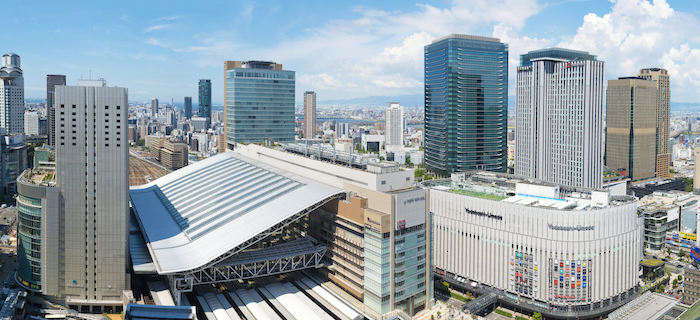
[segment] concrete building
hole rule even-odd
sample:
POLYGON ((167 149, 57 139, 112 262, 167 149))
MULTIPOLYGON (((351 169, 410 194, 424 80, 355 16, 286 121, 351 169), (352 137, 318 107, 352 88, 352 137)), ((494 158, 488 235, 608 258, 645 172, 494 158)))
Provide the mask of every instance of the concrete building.
POLYGON ((198 87, 199 91, 198 112, 198 116, 201 117, 211 118, 212 109, 211 100, 211 80, 207 79, 200 79, 198 87))
POLYGON ((351 138, 350 133, 350 128, 351 130, 350 124, 346 122, 341 122, 343 123, 336 123, 335 126, 336 139, 349 138, 351 138))
POLYGON ((644 233, 644 240, 648 248, 652 250, 661 250, 665 248, 667 242, 666 239, 667 232, 679 232, 684 231, 682 228, 682 218, 685 214, 685 211, 689 211, 689 217, 694 215, 697 219, 698 204, 700 201, 700 197, 688 192, 680 191, 656 191, 640 199, 640 205, 639 212, 645 218, 644 233))
POLYGON ((295 72, 290 70, 283 70, 282 64, 266 61, 224 61, 224 81, 227 148, 232 149, 238 142, 258 142, 270 139, 278 143, 285 142, 293 142, 295 138, 295 72))
POLYGON ((3 179, 1 184, 3 188, 3 193, 12 195, 17 193, 17 177, 28 167, 27 158, 27 149, 24 135, 15 133, 6 134, 0 130, 0 133, 3 137, 3 151, 1 155, 3 158, 0 162, 4 171, 1 175, 3 179))
POLYGON ((184 113, 185 119, 191 119, 193 115, 192 114, 192 97, 185 97, 184 100, 184 113))
POLYGON ((217 149, 218 153, 221 153, 226 152, 226 138, 225 133, 222 133, 218 135, 217 142, 217 149))
POLYGON ((449 282, 451 286, 485 295, 495 289, 504 291, 502 302, 528 312, 539 312, 548 318, 595 318, 608 313, 634 298, 641 291, 638 282, 638 263, 642 257, 644 220, 637 212, 638 201, 633 196, 611 196, 607 190, 599 189, 574 188, 519 176, 477 171, 452 174, 451 179, 425 181, 422 186, 428 190, 430 211, 433 216, 434 258, 436 277, 449 282))
POLYGON ((200 132, 201 130, 205 130, 209 129, 210 125, 210 118, 197 117, 193 117, 192 119, 191 117, 191 123, 192 127, 195 132, 200 132))
POLYGON ((688 305, 692 305, 700 299, 700 270, 693 268, 684 268, 684 272, 683 295, 683 303, 688 305))
POLYGON ((151 158, 159 163, 168 169, 173 171, 181 168, 187 166, 188 162, 188 145, 180 141, 173 141, 166 139, 156 139, 151 142, 150 151, 151 158))
MULTIPOLYGON (((40 228, 41 245, 37 247, 20 244, 25 250, 36 250, 41 252, 24 253, 32 256, 31 265, 23 264, 20 259, 18 278, 25 288, 65 302, 69 307, 85 312, 111 311, 118 312, 123 304, 122 294, 124 290, 130 289, 127 252, 128 242, 129 200, 128 191, 129 185, 127 129, 128 103, 127 88, 107 87, 104 80, 78 83, 96 86, 57 86, 55 90, 57 135, 56 166, 53 183, 33 183, 26 179, 20 179, 19 200, 27 206, 25 213, 36 219, 44 219, 36 228, 40 228), (31 276, 21 277, 27 274, 26 268, 30 268, 31 276)), ((34 176, 32 172, 25 171, 24 178, 34 176)), ((30 178, 35 182, 45 178, 30 178)))
POLYGON ((456 34, 452 34, 432 41, 429 45, 425 46, 424 56, 425 66, 425 140, 424 144, 426 168, 443 175, 448 175, 452 172, 472 170, 483 170, 505 172, 507 163, 506 154, 507 150, 508 68, 508 45, 495 38, 456 34))
POLYGON ((312 91, 306 91, 304 94, 304 138, 309 139, 315 138, 316 134, 316 93, 312 91))
POLYGON ((634 181, 638 181, 653 178, 656 174, 656 167, 657 157, 649 155, 656 155, 657 137, 656 130, 657 126, 656 111, 657 107, 656 84, 652 81, 635 78, 620 78, 616 80, 608 80, 606 117, 607 125, 605 153, 606 165, 613 170, 623 173, 634 181))
POLYGON ((0 67, 0 78, 2 82, 0 85, 0 128, 5 128, 7 133, 11 133, 24 134, 24 80, 20 62, 20 57, 16 54, 12 53, 8 53, 2 56, 2 67, 0 67))
POLYGON ((362 144, 362 148, 367 151, 375 152, 379 152, 385 148, 385 135, 365 135, 363 134, 361 138, 362 144))
POLYGON ((403 107, 398 104, 400 103, 388 103, 385 109, 385 116, 386 130, 385 134, 386 138, 386 145, 393 147, 399 147, 404 145, 403 137, 404 127, 404 112, 403 107))
POLYGON ((26 111, 24 114, 24 131, 27 136, 38 136, 40 133, 40 116, 38 112, 34 111, 26 111))
POLYGON ((55 106, 54 102, 55 98, 55 87, 58 85, 66 85, 66 75, 47 75, 47 103, 46 107, 47 111, 47 130, 48 142, 51 146, 56 147, 55 141, 56 137, 55 134, 55 106))
POLYGON ((671 98, 670 83, 670 78, 667 70, 659 68, 648 68, 640 70, 638 77, 655 82, 657 89, 656 119, 657 123, 656 170, 656 176, 660 178, 670 178, 671 176, 669 169, 671 156, 667 151, 669 146, 668 139, 670 132, 670 102, 671 98))
POLYGON ((151 101, 151 118, 154 119, 158 116, 158 100, 157 98, 153 98, 151 101))
POLYGON ((517 68, 515 174, 569 186, 593 188, 602 187, 603 171, 603 155, 604 139, 603 135, 604 97, 604 63, 586 52, 557 48, 551 48, 529 52, 521 56, 521 66, 517 68), (566 53, 567 58, 561 59, 562 53, 566 53))

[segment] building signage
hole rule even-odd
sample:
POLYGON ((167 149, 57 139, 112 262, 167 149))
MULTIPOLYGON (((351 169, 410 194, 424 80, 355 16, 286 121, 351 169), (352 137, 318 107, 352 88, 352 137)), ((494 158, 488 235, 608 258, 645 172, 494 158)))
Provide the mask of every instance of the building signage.
POLYGON ((486 217, 489 218, 497 220, 503 220, 502 216, 498 215, 490 214, 491 213, 486 213, 470 210, 465 207, 465 212, 469 214, 486 217))
POLYGON ((422 196, 413 198, 405 199, 404 200, 404 204, 410 204, 415 202, 424 201, 426 200, 425 196, 422 196))
POLYGON ((680 232, 680 236, 681 238, 695 241, 697 238, 696 234, 683 232, 680 232))
POLYGON ((406 228, 406 220, 404 219, 397 221, 397 229, 402 230, 406 228))
POLYGON ((368 217, 367 220, 368 222, 373 224, 380 225, 380 223, 371 219, 368 217))
POLYGON ((564 231, 589 231, 594 230, 594 226, 580 226, 582 225, 574 226, 559 226, 548 223, 548 227, 553 230, 564 231))
POLYGON ((574 295, 555 295, 556 298, 563 299, 574 299, 577 297, 574 295))

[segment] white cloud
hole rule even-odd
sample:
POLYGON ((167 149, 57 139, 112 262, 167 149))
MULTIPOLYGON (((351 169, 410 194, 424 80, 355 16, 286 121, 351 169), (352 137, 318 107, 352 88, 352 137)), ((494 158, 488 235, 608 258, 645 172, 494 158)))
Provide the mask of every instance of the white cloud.
POLYGON ((300 84, 313 87, 322 89, 333 88, 349 88, 356 87, 356 85, 351 83, 343 83, 334 77, 324 73, 319 74, 303 74, 297 78, 300 84))
POLYGON ((159 40, 153 38, 149 38, 145 40, 145 43, 148 44, 157 46, 166 47, 166 45, 162 42, 159 40))
POLYGON ((671 48, 668 52, 664 53, 661 62, 663 68, 667 69, 671 78, 671 84, 677 88, 677 90, 672 90, 671 100, 679 102, 697 102, 697 96, 700 92, 700 49, 692 49, 688 43, 684 43, 677 48, 671 48), (678 90, 683 95, 676 97, 678 90))
MULTIPOLYGON (((174 48, 176 52, 184 53, 188 52, 200 54, 196 61, 201 66, 220 66, 222 61, 238 57, 242 59, 270 60, 282 63, 286 69, 296 70, 298 74, 298 91, 325 89, 318 94, 324 96, 323 100, 372 95, 416 94, 421 91, 423 84, 423 62, 424 47, 434 39, 452 33, 474 33, 500 23, 514 33, 522 29, 527 18, 537 13, 542 7, 534 0, 452 0, 449 8, 442 9, 427 5, 417 5, 415 12, 389 12, 360 6, 353 9, 360 16, 351 20, 330 20, 320 27, 306 29, 296 36, 284 38, 278 45, 266 48, 252 47, 240 42, 232 33, 227 31, 203 35, 196 45, 174 48)), ((247 7, 238 14, 246 21, 252 19, 253 7, 247 7)))
POLYGON ((173 25, 169 25, 168 24, 164 25, 155 25, 148 28, 144 31, 146 33, 171 27, 173 25))
MULTIPOLYGON (((681 45, 691 39, 697 40, 700 24, 695 16, 673 10, 665 0, 618 0, 614 2, 611 12, 602 16, 590 13, 584 17, 582 26, 578 28, 576 35, 569 40, 561 42, 558 46, 587 51, 598 56, 599 60, 606 61, 606 71, 608 78, 616 78, 622 76, 635 76, 641 68, 658 67, 660 63, 668 65, 674 101, 687 101, 696 92, 690 92, 682 87, 677 87, 683 78, 692 77, 694 71, 688 70, 684 73, 679 69, 674 67, 676 61, 683 61, 687 58, 692 59, 693 51, 687 43, 685 47, 681 45), (686 57, 680 57, 686 52, 686 57)), ((700 65, 686 65, 685 69, 700 69, 700 65)))
POLYGON ((548 39, 531 38, 527 36, 523 36, 514 31, 512 27, 508 26, 504 23, 494 26, 493 37, 498 38, 503 42, 508 44, 509 48, 509 61, 508 65, 509 79, 509 95, 515 95, 516 85, 515 81, 516 77, 517 67, 520 63, 520 55, 532 50, 540 49, 551 44, 552 41, 548 39))

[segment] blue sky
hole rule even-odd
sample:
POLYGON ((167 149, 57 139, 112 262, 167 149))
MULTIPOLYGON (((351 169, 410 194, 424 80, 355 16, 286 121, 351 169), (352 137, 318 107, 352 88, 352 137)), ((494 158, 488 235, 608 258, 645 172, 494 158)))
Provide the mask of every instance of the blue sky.
POLYGON ((193 96, 197 101, 197 81, 202 78, 213 79, 213 103, 223 102, 223 60, 273 60, 297 72, 297 101, 303 91, 316 90, 319 101, 382 95, 422 94, 423 88, 423 46, 432 40, 450 33, 462 33, 497 37, 510 45, 510 93, 514 94, 514 69, 521 53, 549 46, 557 46, 589 51, 606 62, 606 77, 633 76, 642 67, 668 68, 672 78, 672 102, 698 102, 700 90, 700 5, 697 1, 648 0, 555 0, 547 2, 534 0, 479 0, 418 2, 400 1, 299 1, 170 1, 16 2, 4 4, 4 29, 2 51, 20 54, 25 77, 26 98, 45 98, 45 74, 65 74, 72 85, 82 76, 86 79, 91 69, 93 78, 104 77, 110 84, 129 88, 130 101, 145 101, 156 98, 181 102, 184 96, 193 96))

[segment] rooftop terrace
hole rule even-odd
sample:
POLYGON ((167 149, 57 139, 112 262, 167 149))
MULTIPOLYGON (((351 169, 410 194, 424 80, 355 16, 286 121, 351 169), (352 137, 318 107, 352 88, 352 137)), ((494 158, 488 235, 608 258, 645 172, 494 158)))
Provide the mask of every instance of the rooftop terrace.
POLYGON ((42 166, 42 167, 25 170, 18 178, 18 181, 30 184, 44 186, 48 186, 52 187, 56 186, 56 174, 55 167, 49 166, 42 166))
POLYGON ((611 196, 608 190, 569 187, 514 175, 480 171, 472 171, 452 174, 451 179, 437 180, 429 180, 422 183, 423 187, 444 191, 495 201, 499 201, 526 206, 539 207, 547 209, 581 211, 628 204, 637 200, 633 196, 611 196))

